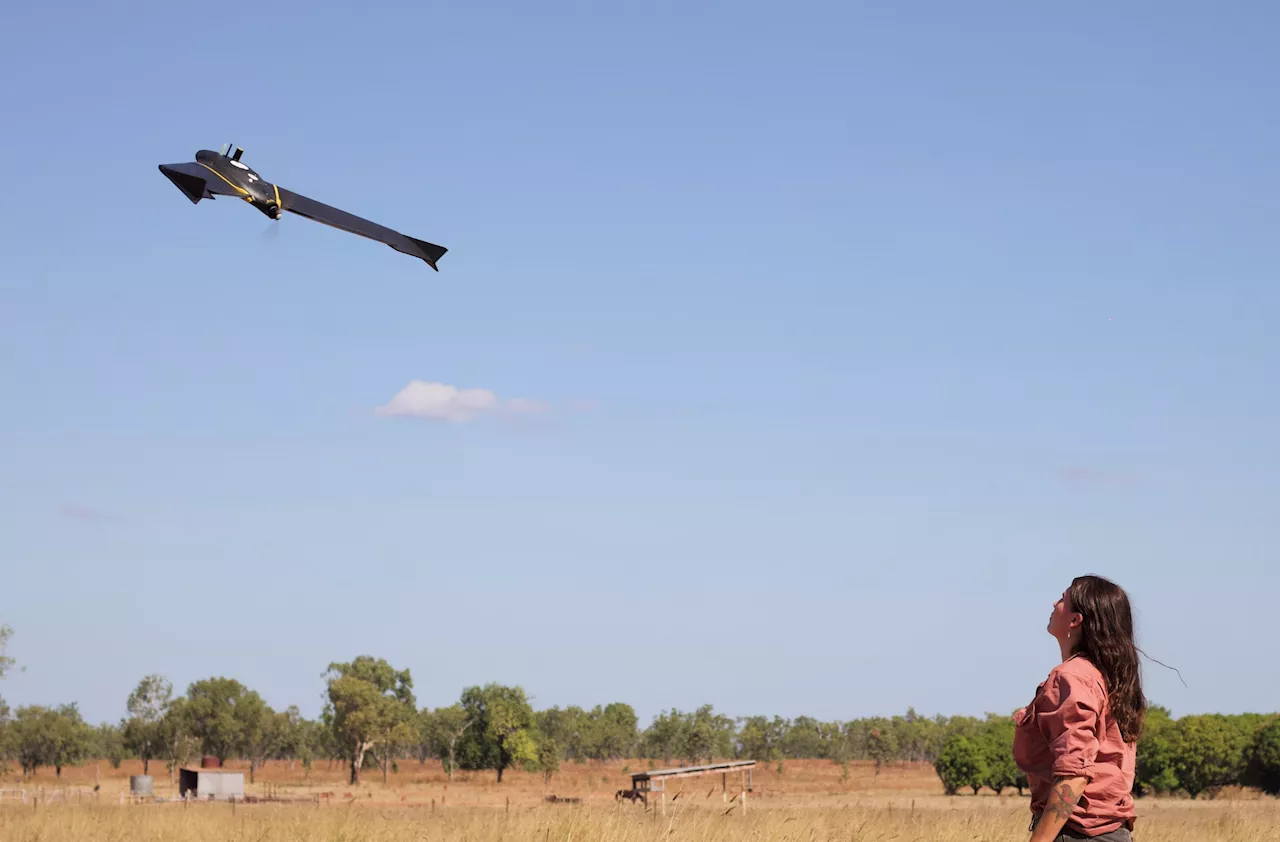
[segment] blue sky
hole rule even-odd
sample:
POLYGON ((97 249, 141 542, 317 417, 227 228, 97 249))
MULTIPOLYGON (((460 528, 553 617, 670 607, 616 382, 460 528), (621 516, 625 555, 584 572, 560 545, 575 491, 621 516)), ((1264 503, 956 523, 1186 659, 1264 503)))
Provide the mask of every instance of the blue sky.
POLYGON ((1275 709, 1280 642, 1273 629, 1280 488, 1277 304, 1280 121, 1270 103, 1280 75, 1271 52, 1280 14, 1267 5, 1127 4, 1127 10, 1036 12, 1016 4, 675 4, 279 4, 248 6, 24 4, 5 13, 1 236, 0 619, 17 630, 9 652, 27 667, 0 686, 10 704, 78 701, 91 720, 116 719, 140 677, 159 671, 179 685, 223 673, 314 716, 327 663, 370 652, 412 669, 420 704, 448 705, 467 684, 523 683, 539 706, 630 701, 645 722, 660 709, 711 703, 727 713, 845 718, 905 711, 978 714, 1021 706, 1058 655, 1044 628, 1052 602, 1075 574, 1103 573, 1131 590, 1145 650, 1183 673, 1147 667, 1148 694, 1178 713, 1275 709), (390 249, 291 215, 279 223, 229 199, 191 205, 155 168, 231 141, 266 179, 449 248, 438 273, 390 249), (486 391, 494 407, 455 421, 378 413, 415 381, 486 391))

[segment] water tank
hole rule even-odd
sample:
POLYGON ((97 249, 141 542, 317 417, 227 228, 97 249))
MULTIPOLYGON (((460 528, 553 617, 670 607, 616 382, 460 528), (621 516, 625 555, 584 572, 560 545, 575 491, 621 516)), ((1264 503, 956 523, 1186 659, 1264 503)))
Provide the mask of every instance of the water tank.
POLYGON ((149 775, 135 775, 130 777, 130 790, 131 794, 139 796, 151 796, 153 793, 153 778, 149 775))
POLYGON ((221 761, 217 756, 206 755, 201 758, 201 768, 212 769, 221 767, 221 761))

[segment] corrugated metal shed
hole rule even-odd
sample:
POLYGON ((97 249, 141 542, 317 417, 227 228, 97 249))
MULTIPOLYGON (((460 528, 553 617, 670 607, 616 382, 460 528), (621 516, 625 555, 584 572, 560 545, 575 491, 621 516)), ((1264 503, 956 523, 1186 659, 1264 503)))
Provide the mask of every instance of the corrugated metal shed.
POLYGON ((233 772, 220 769, 198 768, 181 768, 179 776, 179 792, 181 797, 188 797, 203 800, 242 800, 244 796, 244 774, 240 772, 233 772))

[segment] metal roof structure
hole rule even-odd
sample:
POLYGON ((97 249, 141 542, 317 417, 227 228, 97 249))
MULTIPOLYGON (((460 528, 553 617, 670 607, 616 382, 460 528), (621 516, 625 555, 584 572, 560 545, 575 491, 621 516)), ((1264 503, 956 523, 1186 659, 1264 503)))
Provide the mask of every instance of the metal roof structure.
POLYGON ((752 771, 757 764, 756 760, 744 760, 639 772, 632 774, 632 790, 621 790, 616 795, 617 799, 627 798, 634 801, 638 800, 648 806, 650 794, 660 794, 662 811, 665 815, 666 795, 666 781, 671 779, 716 774, 720 774, 722 779, 722 801, 728 802, 728 773, 737 771, 743 776, 741 789, 734 799, 741 797, 741 810, 746 811, 746 794, 753 790, 751 779, 752 771))
POLYGON ((666 779, 696 776, 717 773, 726 773, 730 771, 743 771, 756 766, 757 761, 753 760, 735 761, 695 766, 657 770, 635 773, 631 775, 633 783, 643 780, 666 779))
POLYGON ((190 766, 183 766, 178 768, 181 771, 187 771, 204 775, 244 775, 244 771, 221 768, 210 768, 190 766))

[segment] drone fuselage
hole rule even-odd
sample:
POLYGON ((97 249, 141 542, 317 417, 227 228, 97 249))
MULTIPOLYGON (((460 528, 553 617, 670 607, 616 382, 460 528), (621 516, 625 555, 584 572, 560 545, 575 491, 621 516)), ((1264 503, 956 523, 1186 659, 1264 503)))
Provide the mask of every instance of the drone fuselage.
POLYGON ((198 150, 194 160, 235 190, 244 199, 272 219, 279 219, 282 212, 278 189, 276 185, 263 179, 251 168, 239 160, 240 149, 232 156, 209 150, 198 150))

